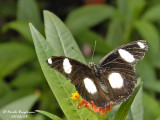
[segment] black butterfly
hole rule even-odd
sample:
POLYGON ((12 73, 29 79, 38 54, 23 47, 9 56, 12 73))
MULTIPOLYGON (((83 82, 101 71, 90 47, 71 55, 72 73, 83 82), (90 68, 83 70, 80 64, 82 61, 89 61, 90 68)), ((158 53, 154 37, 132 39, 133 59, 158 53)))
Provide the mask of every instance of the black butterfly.
POLYGON ((62 56, 59 57, 55 56, 52 57, 47 60, 48 65, 62 74, 68 79, 70 79, 72 84, 74 84, 78 92, 85 100, 89 102, 93 101, 96 106, 99 107, 104 107, 110 103, 113 104, 117 104, 122 102, 129 98, 132 94, 134 90, 135 86, 136 82, 137 83, 135 66, 136 62, 143 59, 144 56, 146 51, 148 50, 148 46, 146 45, 146 41, 142 40, 139 40, 122 46, 114 50, 108 54, 101 60, 97 66, 92 62, 90 62, 88 66, 74 59, 62 56))

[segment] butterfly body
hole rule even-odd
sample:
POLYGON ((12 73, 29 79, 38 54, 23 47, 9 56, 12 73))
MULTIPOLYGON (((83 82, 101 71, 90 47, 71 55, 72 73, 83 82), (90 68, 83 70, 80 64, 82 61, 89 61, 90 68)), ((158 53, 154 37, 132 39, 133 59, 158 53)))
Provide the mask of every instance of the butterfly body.
POLYGON ((48 59, 47 62, 50 67, 56 70, 62 74, 68 79, 70 79, 72 84, 75 85, 76 89, 79 93, 85 100, 89 102, 93 101, 96 106, 100 107, 104 107, 110 103, 117 104, 122 102, 129 98, 132 94, 134 90, 135 86, 136 82, 137 83, 135 66, 136 62, 143 59, 144 56, 146 51, 148 50, 148 46, 147 46, 145 41, 143 40, 139 40, 126 45, 124 45, 114 50, 108 54, 100 61, 98 65, 97 65, 92 62, 89 63, 88 66, 74 59, 62 56, 56 57, 58 56, 52 56, 54 57, 48 59))
POLYGON ((95 63, 91 62, 88 64, 88 67, 92 69, 92 71, 91 69, 93 75, 94 73, 96 77, 100 77, 100 73, 95 63))

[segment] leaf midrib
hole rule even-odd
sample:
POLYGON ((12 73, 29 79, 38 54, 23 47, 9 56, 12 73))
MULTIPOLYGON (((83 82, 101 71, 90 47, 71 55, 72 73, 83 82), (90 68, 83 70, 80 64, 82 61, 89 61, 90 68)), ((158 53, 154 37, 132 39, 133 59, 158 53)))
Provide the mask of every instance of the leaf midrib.
POLYGON ((58 29, 55 23, 54 19, 52 19, 52 17, 49 13, 49 16, 52 21, 52 22, 54 25, 56 29, 57 33, 59 37, 60 42, 62 47, 62 52, 63 50, 64 55, 67 55, 65 51, 65 48, 61 39, 61 37, 59 33, 58 29))

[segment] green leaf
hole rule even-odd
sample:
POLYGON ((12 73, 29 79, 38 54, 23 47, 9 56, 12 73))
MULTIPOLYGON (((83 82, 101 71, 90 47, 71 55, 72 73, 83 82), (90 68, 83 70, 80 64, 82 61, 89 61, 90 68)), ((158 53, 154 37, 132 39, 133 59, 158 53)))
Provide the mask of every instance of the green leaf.
POLYGON ((21 89, 13 91, 5 92, 5 94, 1 97, 0 102, 0 108, 15 100, 23 97, 32 93, 33 93, 34 89, 30 89, 32 88, 28 89, 21 89))
MULTIPOLYGON (((94 55, 93 60, 95 64, 98 64, 100 60, 105 56, 103 55, 94 55)), ((86 60, 88 64, 91 60, 92 62, 92 56, 88 57, 86 57, 86 60)))
POLYGON ((145 89, 151 90, 156 92, 160 92, 160 89, 159 85, 160 87, 160 82, 158 81, 156 77, 156 73, 155 69, 147 59, 143 59, 143 60, 142 62, 138 62, 136 66, 136 67, 138 71, 138 73, 141 77, 144 83, 143 85, 145 89))
POLYGON ((133 120, 133 118, 131 110, 131 108, 128 112, 127 116, 126 116, 125 120, 133 120))
POLYGON ((32 40, 29 28, 28 23, 29 22, 21 21, 14 21, 10 22, 3 26, 2 31, 5 32, 6 32, 10 29, 12 29, 18 32, 23 36, 27 39, 25 40, 29 40, 27 41, 32 42, 32 40))
POLYGON ((141 87, 136 96, 131 106, 131 111, 133 118, 133 120, 143 120, 143 116, 144 112, 143 107, 143 97, 142 92, 143 94, 142 88, 143 87, 141 87))
POLYGON ((32 116, 34 115, 30 115, 24 120, 46 120, 46 117, 44 115, 40 114, 35 114, 37 115, 32 116))
POLYGON ((160 4, 155 5, 157 6, 153 6, 148 9, 147 10, 144 14, 143 13, 142 19, 153 21, 153 22, 158 21, 160 20, 160 14, 159 16, 160 10, 160 4))
POLYGON ((144 108, 144 119, 147 120, 155 119, 160 116, 160 108, 159 110, 160 106, 159 101, 158 101, 152 96, 151 96, 144 92, 143 94, 144 108))
MULTIPOLYGON (((76 58, 77 57, 77 53, 72 52, 71 49, 72 46, 77 50, 80 52, 78 47, 72 36, 68 30, 60 20, 59 18, 58 18, 53 14, 47 11, 44 12, 45 20, 45 31, 47 39, 46 41, 37 30, 30 24, 30 27, 35 46, 38 58, 43 71, 48 83, 58 102, 68 120, 72 119, 77 120, 81 120, 85 119, 94 120, 98 118, 94 115, 88 110, 84 108, 80 109, 77 109, 77 104, 75 101, 71 100, 71 97, 72 93, 76 91, 74 87, 69 80, 67 80, 61 75, 52 69, 46 64, 46 60, 56 53, 56 55, 64 55, 69 57, 76 58), (57 46, 61 47, 59 49, 55 49, 54 47, 58 48, 57 47, 57 46), (62 54, 57 54, 57 53, 61 53, 62 54)), ((84 58, 78 54, 78 57, 81 62, 84 62, 84 58)))
POLYGON ((151 79, 152 82, 146 84, 145 87, 147 89, 151 90, 155 92, 158 92, 159 94, 160 90, 160 80, 152 81, 151 79))
POLYGON ((1 43, 0 46, 0 63, 1 67, 0 72, 0 77, 2 78, 7 75, 11 73, 19 67, 24 64, 34 59, 35 55, 35 54, 32 48, 31 48, 27 45, 19 43, 13 42, 9 42, 11 43, 1 43))
POLYGON ((159 117, 154 120, 160 120, 160 117, 159 117))
POLYGON ((148 84, 152 84, 152 81, 153 83, 156 79, 156 74, 154 68, 148 60, 144 58, 142 62, 138 62, 136 66, 137 70, 138 70, 138 74, 140 75, 142 79, 144 84, 143 84, 146 89, 148 84))
MULTIPOLYGON (((15 113, 11 113, 9 112, 14 112, 14 111, 18 113, 18 115, 24 115, 24 113, 20 113, 19 111, 23 111, 24 112, 29 111, 34 104, 38 99, 39 95, 37 94, 33 94, 29 95, 20 99, 17 100, 11 103, 0 109, 0 118, 4 120, 8 120, 12 119, 11 116, 17 114, 15 113)), ((22 120, 20 117, 19 120, 22 120)))
POLYGON ((42 80, 43 82, 42 77, 40 74, 42 73, 38 72, 38 70, 33 70, 31 71, 27 71, 20 74, 14 79, 12 80, 10 84, 14 87, 19 88, 28 88, 35 87, 41 84, 42 84, 42 80))
POLYGON ((40 10, 35 0, 18 0, 17 13, 17 20, 22 21, 27 21, 32 23, 33 24, 40 30, 42 29, 42 25, 41 18, 39 10, 40 12, 40 10))
POLYGON ((134 99, 138 92, 142 84, 141 82, 135 89, 134 92, 130 98, 126 101, 122 103, 116 114, 114 118, 114 120, 125 120, 125 119, 127 115, 134 100, 134 99))
POLYGON ((128 2, 128 8, 130 12, 130 16, 131 16, 135 19, 139 17, 140 14, 144 8, 144 7, 146 3, 146 1, 144 0, 137 0, 139 1, 131 0, 126 1, 128 2))
POLYGON ((108 5, 107 6, 103 5, 91 5, 89 6, 81 7, 71 12, 68 16, 65 23, 66 23, 66 24, 72 32, 74 35, 79 34, 77 33, 85 28, 89 28, 92 27, 105 20, 108 18, 111 18, 114 13, 114 8, 108 5))
POLYGON ((160 68, 160 53, 159 55, 160 47, 160 41, 159 43, 160 38, 159 33, 155 26, 151 23, 147 21, 143 20, 139 21, 137 21, 134 23, 135 27, 139 33, 142 37, 142 38, 146 40, 148 45, 149 45, 149 49, 148 53, 147 53, 152 61, 152 64, 157 67, 158 65, 160 68))
POLYGON ((53 120, 63 120, 61 118, 55 115, 45 111, 39 110, 35 110, 38 112, 52 119, 53 120))
POLYGON ((109 25, 108 31, 106 37, 106 41, 107 45, 113 48, 116 48, 117 47, 122 43, 123 39, 123 32, 122 25, 121 21, 120 21, 115 18, 115 19, 112 20, 109 25))
POLYGON ((10 88, 6 82, 2 80, 4 79, 0 78, 0 97, 2 97, 6 95, 6 92, 7 94, 10 90, 10 88))
POLYGON ((119 10, 120 11, 124 14, 127 14, 128 11, 127 0, 116 0, 116 3, 119 10))
POLYGON ((95 52, 102 54, 104 54, 108 53, 110 49, 106 44, 104 41, 104 37, 103 39, 101 36, 94 32, 90 30, 86 29, 80 32, 76 36, 77 41, 82 44, 89 44, 93 49, 95 45, 95 40, 96 42, 96 47, 95 52))
POLYGON ((75 59, 77 58, 81 61, 85 63, 85 61, 78 47, 78 46, 74 40, 74 39, 67 27, 65 26, 64 25, 60 20, 60 19, 55 16, 56 15, 49 13, 51 12, 45 11, 44 12, 45 28, 45 32, 47 41, 51 44, 50 45, 54 51, 55 51, 57 55, 60 55, 70 57, 75 59), (76 52, 72 50, 72 47, 74 47, 79 54, 75 53, 76 52))
POLYGON ((127 17, 129 21, 132 21, 138 17, 144 8, 146 2, 144 1, 146 0, 139 0, 135 2, 135 0, 117 0, 117 5, 119 9, 126 17, 126 19, 127 17))

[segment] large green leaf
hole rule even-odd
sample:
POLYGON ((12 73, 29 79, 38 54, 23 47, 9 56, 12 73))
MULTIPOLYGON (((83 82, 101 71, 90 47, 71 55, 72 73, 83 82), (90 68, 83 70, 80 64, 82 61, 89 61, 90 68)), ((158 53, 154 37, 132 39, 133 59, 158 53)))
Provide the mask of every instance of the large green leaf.
POLYGON ((28 89, 25 89, 21 90, 23 89, 18 90, 5 92, 5 95, 2 96, 0 100, 0 108, 3 107, 9 103, 15 100, 23 97, 32 93, 33 93, 34 89, 30 89, 32 88, 28 89))
POLYGON ((41 114, 37 114, 33 116, 33 115, 30 114, 27 116, 28 117, 23 120, 46 120, 46 117, 45 116, 41 114))
POLYGON ((39 10, 40 12, 40 10, 38 6, 38 5, 35 0, 18 0, 17 13, 17 20, 22 21, 27 21, 32 23, 33 24, 40 30, 42 29, 42 25, 41 18, 39 10))
POLYGON ((128 100, 121 104, 121 105, 116 114, 114 118, 114 120, 125 120, 127 115, 134 100, 134 99, 138 92, 142 84, 141 81, 138 86, 135 88, 134 92, 130 98, 128 100))
POLYGON ((46 38, 52 48, 55 52, 55 54, 60 55, 66 56, 69 57, 76 59, 77 58, 81 61, 85 63, 85 61, 75 41, 74 40, 74 39, 70 32, 64 25, 60 20, 60 19, 55 16, 55 15, 50 13, 46 11, 44 13, 45 26, 45 30, 46 38), (72 50, 72 47, 74 47, 79 54, 76 54, 76 52, 72 50))
POLYGON ((12 29, 18 32, 23 36, 27 39, 25 40, 29 40, 27 41, 32 42, 32 40, 29 28, 28 23, 29 22, 21 21, 14 21, 10 22, 3 26, 2 31, 5 32, 9 30, 10 29, 12 29))
POLYGON ((114 8, 108 5, 107 6, 103 5, 91 5, 89 6, 81 7, 71 12, 67 18, 66 21, 67 26, 68 26, 74 35, 76 34, 81 30, 85 28, 89 28, 94 26, 108 18, 111 18, 114 13, 114 8))
POLYGON ((11 73, 19 67, 25 63, 29 62, 29 61, 34 59, 35 53, 32 48, 31 48, 27 45, 15 42, 11 42, 9 43, 4 43, 0 44, 0 69, 1 67, 0 72, 0 76, 1 78, 11 73))
POLYGON ((118 20, 116 19, 118 18, 116 18, 112 20, 109 25, 108 31, 106 35, 106 41, 107 45, 113 48, 115 48, 119 46, 121 43, 122 45, 123 39, 123 35, 122 22, 118 20))
POLYGON ((137 0, 139 1, 131 0, 126 0, 128 3, 128 8, 130 12, 129 12, 131 17, 133 17, 133 19, 136 19, 140 14, 144 8, 145 4, 146 4, 145 0, 137 0))
POLYGON ((144 8, 146 2, 144 1, 146 0, 137 0, 139 1, 131 0, 117 0, 116 2, 119 9, 126 17, 129 21, 132 21, 138 17, 144 8))
POLYGON ((142 19, 153 21, 153 22, 158 21, 160 20, 160 14, 159 16, 160 10, 160 4, 155 5, 157 6, 153 6, 148 9, 147 10, 144 14, 143 13, 142 19))
MULTIPOLYGON (((10 88, 6 82, 2 80, 4 79, 0 78, 0 96, 1 98, 6 95, 6 92, 7 94, 10 90, 10 88)), ((0 104, 0 106, 1 106, 1 105, 0 104)))
POLYGON ((38 112, 45 115, 53 120, 63 120, 61 118, 55 115, 45 111, 39 110, 35 110, 38 112))
POLYGON ((145 88, 159 93, 160 91, 160 80, 155 80, 157 81, 153 81, 151 82, 146 84, 145 87, 145 88))
POLYGON ((142 92, 143 94, 142 88, 143 87, 141 87, 136 96, 131 106, 131 109, 133 120, 143 120, 144 111, 143 108, 143 97, 142 92))
POLYGON ((146 86, 149 84, 152 85, 152 81, 153 83, 156 79, 156 74, 154 68, 151 64, 147 59, 143 59, 143 61, 142 62, 138 62, 138 63, 136 67, 138 71, 138 73, 141 77, 144 83, 144 87, 147 88, 146 86))
POLYGON ((154 119, 160 116, 160 106, 159 101, 158 101, 152 96, 144 92, 143 94, 144 108, 144 118, 145 120, 149 120, 154 119))
POLYGON ((151 60, 152 60, 152 64, 157 67, 158 65, 160 68, 160 53, 159 55, 160 47, 160 37, 158 31, 155 26, 151 23, 147 21, 143 20, 139 20, 141 21, 136 21, 134 24, 136 29, 142 37, 142 38, 146 40, 148 45, 149 45, 149 50, 147 54, 149 55, 151 60))
POLYGON ((19 88, 28 88, 35 87, 43 83, 41 82, 43 81, 41 73, 37 70, 35 69, 36 70, 32 70, 28 72, 29 71, 26 71, 20 74, 14 79, 12 80, 10 84, 14 87, 19 88))
POLYGON ((80 32, 78 32, 80 33, 76 35, 76 40, 81 44, 87 44, 91 45, 92 48, 94 48, 95 44, 95 40, 96 42, 96 47, 95 52, 101 54, 107 54, 110 50, 110 49, 106 44, 103 37, 96 33, 88 29, 86 29, 84 30, 80 32))
POLYGON ((127 0, 116 0, 117 7, 119 10, 121 12, 126 15, 128 11, 127 0))
POLYGON ((47 39, 46 41, 37 30, 31 25, 30 26, 31 31, 35 46, 38 58, 43 71, 46 78, 59 104, 67 118, 67 119, 82 120, 89 119, 93 120, 98 118, 91 113, 91 112, 86 109, 82 108, 83 109, 77 109, 77 103, 70 99, 73 92, 75 92, 75 88, 74 87, 70 82, 70 81, 65 79, 63 76, 56 72, 52 69, 46 64, 46 60, 53 55, 63 55, 74 58, 78 58, 80 61, 84 62, 84 58, 79 53, 78 57, 77 55, 78 54, 73 51, 71 51, 71 47, 73 47, 80 52, 78 47, 69 31, 68 30, 60 20, 59 18, 58 18, 53 14, 47 11, 44 12, 45 20, 45 31, 47 39), (58 50, 57 46, 59 46, 58 50))
MULTIPOLYGON (((20 111, 27 112, 25 111, 30 111, 31 108, 37 100, 39 96, 38 94, 33 94, 29 95, 25 97, 19 99, 15 101, 14 101, 11 103, 0 109, 0 118, 4 120, 10 120, 14 119, 12 118, 13 116, 11 115, 24 115, 24 113, 20 113, 20 111), (15 113, 9 113, 12 112, 17 112, 17 114, 15 113)), ((22 118, 19 118, 19 120, 22 120, 22 118)))
POLYGON ((148 89, 156 92, 160 92, 160 86, 159 88, 160 84, 160 83, 157 79, 156 76, 156 72, 154 66, 152 66, 152 65, 147 59, 143 59, 143 61, 138 63, 136 67, 138 71, 138 73, 141 77, 144 83, 143 85, 145 89, 148 89))

